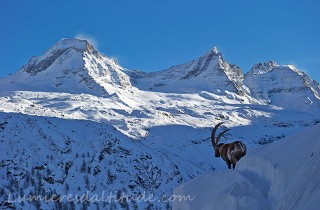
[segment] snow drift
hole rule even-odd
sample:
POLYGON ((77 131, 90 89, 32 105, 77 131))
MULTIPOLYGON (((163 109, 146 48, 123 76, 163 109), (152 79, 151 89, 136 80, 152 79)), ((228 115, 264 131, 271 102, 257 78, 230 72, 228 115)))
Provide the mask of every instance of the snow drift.
POLYGON ((206 210, 213 209, 217 210, 222 209, 235 210, 248 209, 316 209, 320 204, 320 133, 320 124, 297 135, 281 140, 260 148, 240 160, 238 166, 235 171, 230 170, 218 171, 199 177, 181 185, 173 191, 175 195, 190 195, 195 200, 189 201, 174 202, 173 209, 179 210, 196 209, 201 209, 206 210))

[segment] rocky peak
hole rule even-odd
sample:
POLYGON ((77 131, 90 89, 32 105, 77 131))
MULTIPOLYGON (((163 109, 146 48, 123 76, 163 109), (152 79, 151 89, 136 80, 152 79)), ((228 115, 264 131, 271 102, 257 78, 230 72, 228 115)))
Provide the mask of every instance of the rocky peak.
POLYGON ((75 51, 77 52, 82 56, 84 52, 90 53, 91 54, 98 55, 98 53, 94 48, 88 41, 72 38, 63 38, 50 48, 42 55, 37 57, 32 57, 28 63, 28 64, 23 67, 22 70, 27 73, 31 75, 35 75, 40 72, 45 70, 55 62, 58 58, 64 54, 69 54, 67 53, 71 51, 75 51))
POLYGON ((238 79, 243 79, 243 75, 242 72, 240 68, 234 65, 230 64, 224 59, 223 54, 219 51, 217 47, 213 47, 213 48, 203 55, 201 56, 197 59, 185 64, 180 65, 182 66, 186 66, 187 68, 186 75, 182 78, 180 79, 189 79, 194 77, 201 76, 200 75, 207 78, 210 77, 214 77, 218 75, 224 74, 231 80, 235 79, 235 77, 238 79))
POLYGON ((88 93, 98 95, 112 94, 118 90, 127 90, 131 89, 130 78, 122 71, 126 70, 118 64, 115 59, 110 58, 103 56, 86 40, 72 38, 70 39, 62 39, 55 44, 43 54, 36 57, 32 57, 26 65, 10 79, 14 79, 14 83, 24 84, 22 85, 27 89, 37 90, 44 89, 52 91, 57 91, 73 93, 88 93))
POLYGON ((308 110, 320 107, 319 98, 320 100, 320 91, 319 84, 313 80, 305 73, 299 70, 292 65, 279 65, 272 61, 267 61, 269 62, 260 63, 253 66, 252 70, 245 75, 244 84, 250 89, 252 96, 258 99, 261 99, 271 104, 290 109, 303 110, 301 109, 308 110), (295 101, 295 103, 291 102, 295 101))
POLYGON ((48 50, 49 53, 56 50, 61 50, 69 48, 72 48, 81 51, 90 50, 94 50, 93 46, 86 40, 82 40, 74 38, 63 38, 54 45, 48 50))
POLYGON ((271 60, 272 61, 269 61, 261 63, 255 64, 249 73, 254 75, 258 75, 266 73, 271 71, 280 67, 280 65, 278 65, 275 61, 271 60))
POLYGON ((195 92, 203 90, 211 92, 213 91, 221 93, 221 91, 227 91, 236 93, 242 95, 250 95, 249 91, 242 83, 244 76, 241 69, 235 65, 229 64, 223 57, 222 53, 215 47, 214 47, 196 59, 193 60, 186 63, 174 66, 162 71, 149 73, 145 73, 135 72, 133 78, 140 89, 149 89, 167 91, 175 90, 179 92, 195 92))
POLYGON ((203 57, 212 56, 210 57, 217 56, 222 56, 222 54, 215 45, 213 48, 206 53, 205 52, 204 56, 201 57, 203 57))

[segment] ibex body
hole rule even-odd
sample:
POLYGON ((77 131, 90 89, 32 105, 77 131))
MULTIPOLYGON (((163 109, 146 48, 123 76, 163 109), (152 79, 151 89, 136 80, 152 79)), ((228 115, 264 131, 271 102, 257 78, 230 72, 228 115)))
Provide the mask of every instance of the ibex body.
POLYGON ((231 164, 234 170, 236 164, 242 157, 246 155, 246 147, 244 143, 240 141, 236 141, 231 143, 226 144, 222 143, 218 143, 220 139, 229 129, 226 130, 222 132, 215 139, 215 135, 218 128, 224 122, 221 122, 215 126, 212 132, 211 138, 213 147, 214 147, 215 153, 215 157, 219 157, 221 156, 223 160, 227 163, 229 169, 231 169, 231 164))

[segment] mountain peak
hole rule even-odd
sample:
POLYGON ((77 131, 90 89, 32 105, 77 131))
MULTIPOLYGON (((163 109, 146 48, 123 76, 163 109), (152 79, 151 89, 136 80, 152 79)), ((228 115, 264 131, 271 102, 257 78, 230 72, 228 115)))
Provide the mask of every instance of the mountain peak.
POLYGON ((218 47, 214 47, 196 59, 180 65, 173 66, 168 69, 162 71, 143 74, 138 73, 134 75, 136 84, 143 84, 138 88, 145 89, 145 84, 148 84, 147 89, 166 91, 171 91, 174 89, 179 92, 188 93, 200 91, 218 91, 219 93, 224 90, 242 95, 249 94, 249 91, 243 86, 242 81, 244 77, 240 68, 227 62, 217 48, 218 47))
POLYGON ((71 48, 81 52, 86 51, 88 51, 92 53, 97 53, 92 44, 91 44, 86 40, 75 38, 64 38, 60 40, 49 49, 45 54, 52 54, 52 52, 61 51, 63 51, 71 48))
POLYGON ((209 57, 207 56, 213 57, 218 56, 222 56, 222 54, 215 45, 212 49, 211 49, 206 53, 205 53, 203 57, 209 57))
POLYGON ((300 75, 304 75, 305 73, 298 69, 293 65, 292 64, 288 65, 280 65, 275 62, 276 61, 271 60, 266 62, 255 64, 252 68, 246 75, 254 75, 252 76, 261 75, 270 72, 271 72, 275 70, 279 70, 284 71, 282 70, 292 71, 300 75))
POLYGON ((72 51, 77 52, 82 58, 82 54, 85 52, 98 56, 100 54, 94 48, 87 40, 83 40, 75 38, 63 38, 56 43, 50 48, 42 55, 37 57, 32 57, 28 63, 28 64, 23 67, 22 70, 31 75, 35 75, 40 72, 48 68, 54 62, 60 57, 63 55, 67 55, 64 57, 70 57, 72 53, 69 52, 72 51))
POLYGON ((88 47, 86 46, 90 43, 86 40, 83 40, 75 38, 63 38, 57 42, 57 43, 51 48, 60 49, 70 48, 70 47, 84 50, 88 47))
POLYGON ((275 69, 280 67, 280 65, 278 65, 275 61, 271 60, 266 62, 255 64, 250 72, 254 74, 255 75, 263 74, 271 71, 275 69))
POLYGON ((301 110, 301 109, 310 110, 310 107, 319 107, 319 103, 320 93, 319 84, 315 81, 310 78, 307 74, 299 70, 292 65, 279 65, 272 61, 267 61, 269 62, 259 63, 253 66, 252 70, 245 75, 244 83, 250 90, 252 96, 256 98, 261 99, 271 104, 290 109, 294 109, 301 110), (288 98, 291 100, 284 100, 288 98), (292 101, 297 102, 293 104, 292 101))
POLYGON ((216 46, 214 46, 210 51, 212 54, 221 55, 221 54, 216 46))
POLYGON ((9 79, 14 80, 12 90, 21 85, 26 90, 39 90, 56 91, 72 93, 87 93, 97 95, 102 95, 111 94, 117 91, 118 89, 129 90, 131 86, 128 76, 123 72, 124 68, 117 64, 114 59, 108 58, 100 55, 88 41, 74 38, 65 38, 60 40, 40 56, 32 57, 28 63, 22 67, 23 68, 9 79), (14 84, 20 84, 15 86, 14 84))
POLYGON ((72 39, 68 39, 64 38, 59 41, 46 51, 43 55, 35 57, 35 56, 31 58, 27 65, 26 65, 21 69, 25 72, 31 75, 35 75, 45 70, 50 66, 60 57, 68 51, 73 50, 78 51, 76 52, 82 53, 87 49, 92 49, 90 50, 94 51, 93 47, 88 46, 90 45, 86 40, 72 39))

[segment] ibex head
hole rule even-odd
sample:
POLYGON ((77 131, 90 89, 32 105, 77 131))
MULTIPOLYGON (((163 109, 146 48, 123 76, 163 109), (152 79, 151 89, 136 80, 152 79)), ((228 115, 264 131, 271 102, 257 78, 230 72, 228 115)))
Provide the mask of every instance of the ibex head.
POLYGON ((230 129, 225 130, 220 133, 217 137, 215 137, 217 129, 223 124, 223 122, 219 122, 214 128, 212 132, 211 138, 213 147, 215 152, 215 157, 219 157, 221 156, 223 160, 227 163, 229 169, 231 169, 231 164, 233 165, 233 169, 234 169, 236 164, 242 157, 246 155, 246 147, 244 143, 240 141, 236 141, 228 144, 221 143, 219 144, 220 139, 224 134, 230 130, 230 129))

